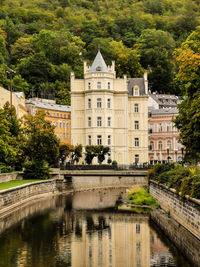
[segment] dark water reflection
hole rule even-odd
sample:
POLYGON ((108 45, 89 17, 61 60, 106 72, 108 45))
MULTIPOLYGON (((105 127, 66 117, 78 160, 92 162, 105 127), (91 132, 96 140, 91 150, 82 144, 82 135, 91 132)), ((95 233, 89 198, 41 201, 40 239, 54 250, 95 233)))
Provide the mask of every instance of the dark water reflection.
POLYGON ((190 266, 183 257, 169 242, 155 226, 149 223, 149 216, 135 214, 128 212, 124 212, 111 209, 115 204, 118 197, 124 198, 125 194, 125 189, 109 190, 82 192, 66 196, 60 196, 34 203, 17 211, 8 217, 0 220, 0 267, 16 266, 37 267, 63 267, 67 266, 78 267, 84 266, 93 267, 138 267, 161 266, 190 266))

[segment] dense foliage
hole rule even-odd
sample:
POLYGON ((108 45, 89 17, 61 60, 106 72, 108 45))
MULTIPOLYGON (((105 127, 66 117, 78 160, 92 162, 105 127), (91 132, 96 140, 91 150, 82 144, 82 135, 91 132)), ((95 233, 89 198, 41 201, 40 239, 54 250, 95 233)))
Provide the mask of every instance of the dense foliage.
POLYGON ((179 105, 179 116, 176 118, 175 123, 180 132, 180 138, 181 142, 186 148, 186 160, 191 161, 189 162, 195 161, 195 163, 199 162, 200 158, 200 27, 197 27, 196 31, 193 32, 176 52, 176 56, 177 62, 179 66, 179 71, 176 76, 176 80, 183 93, 185 97, 184 101, 179 105))
POLYGON ((193 168, 191 167, 183 167, 179 165, 175 166, 174 164, 155 164, 152 169, 149 170, 148 175, 149 180, 153 180, 165 185, 176 190, 177 193, 180 193, 180 196, 183 198, 187 195, 194 198, 200 199, 200 168, 198 167, 193 168))
POLYGON ((13 81, 15 91, 24 91, 27 97, 36 96, 55 98, 59 104, 70 104, 69 89, 69 79, 71 70, 75 72, 76 77, 82 77, 83 59, 93 60, 99 44, 106 62, 110 64, 112 59, 116 61, 117 75, 126 74, 133 77, 142 75, 145 68, 149 73, 149 80, 152 91, 165 92, 179 92, 179 85, 173 80, 176 72, 176 66, 173 56, 174 49, 179 47, 200 23, 200 2, 196 0, 120 0, 72 0, 61 0, 53 1, 41 0, 37 1, 29 0, 14 1, 10 0, 6 1, 2 0, 0 6, 0 85, 8 88, 9 82, 4 71, 11 67, 17 71, 13 81))
POLYGON ((53 165, 58 161, 59 149, 59 141, 54 132, 54 128, 49 121, 45 120, 45 113, 41 112, 37 112, 34 117, 33 115, 25 117, 23 121, 18 120, 16 114, 14 106, 10 107, 7 102, 3 109, 0 109, 0 172, 9 172, 13 170, 22 170, 23 166, 25 169, 25 178, 30 179, 43 179, 49 177, 49 166, 53 165))

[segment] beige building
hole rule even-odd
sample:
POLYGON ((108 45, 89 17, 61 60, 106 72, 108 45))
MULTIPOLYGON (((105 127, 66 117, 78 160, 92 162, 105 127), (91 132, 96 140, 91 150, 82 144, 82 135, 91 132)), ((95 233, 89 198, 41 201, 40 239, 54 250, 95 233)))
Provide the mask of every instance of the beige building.
POLYGON ((29 114, 34 115, 37 110, 41 110, 45 112, 46 114, 46 119, 48 119, 55 127, 55 132, 56 136, 60 139, 61 143, 71 144, 71 110, 70 106, 63 105, 59 105, 53 100, 37 98, 33 98, 26 101, 26 107, 29 114))
POLYGON ((72 141, 72 145, 81 144, 84 146, 89 145, 99 145, 110 146, 111 152, 111 159, 116 161, 120 164, 131 164, 135 162, 141 163, 148 162, 148 84, 146 73, 143 78, 132 78, 128 79, 124 74, 124 78, 116 78, 115 67, 114 61, 111 66, 107 66, 99 50, 91 67, 84 63, 84 79, 76 79, 73 72, 71 75, 71 112, 72 122, 71 127, 72 141))
MULTIPOLYGON (((17 116, 18 118, 22 118, 23 116, 27 114, 25 104, 25 96, 23 92, 13 92, 12 95, 12 105, 15 107, 17 116)), ((9 91, 1 87, 0 88, 0 108, 3 108, 6 102, 8 102, 10 103, 11 96, 9 91)))

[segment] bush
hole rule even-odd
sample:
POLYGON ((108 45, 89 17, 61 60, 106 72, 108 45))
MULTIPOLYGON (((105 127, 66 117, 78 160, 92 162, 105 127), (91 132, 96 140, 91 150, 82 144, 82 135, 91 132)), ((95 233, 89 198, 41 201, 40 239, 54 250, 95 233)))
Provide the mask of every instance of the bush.
POLYGON ((148 178, 149 180, 153 179, 154 180, 158 180, 158 176, 162 173, 168 171, 169 171, 175 168, 175 164, 173 163, 164 163, 162 164, 158 163, 154 165, 153 168, 148 171, 148 178))
POLYGON ((171 188, 175 188, 176 190, 176 192, 180 192, 182 182, 182 178, 183 179, 189 176, 190 172, 189 169, 185 168, 177 168, 176 171, 176 175, 171 177, 171 179, 170 179, 168 187, 171 188))
POLYGON ((111 164, 112 163, 112 159, 110 158, 108 158, 107 161, 108 164, 111 164))
POLYGON ((200 180, 199 182, 193 183, 192 186, 191 197, 198 199, 200 199, 200 180))
POLYGON ((200 176, 196 175, 192 175, 194 176, 190 176, 182 179, 182 181, 180 189, 181 197, 183 198, 187 195, 191 196, 192 192, 192 187, 194 183, 200 182, 200 176))
POLYGON ((116 160, 113 160, 112 163, 113 166, 117 167, 118 164, 116 160))
POLYGON ((134 189, 129 193, 127 198, 129 199, 131 204, 137 205, 141 205, 157 207, 159 206, 154 199, 148 192, 146 189, 142 188, 136 188, 138 189, 134 189))
POLYGON ((7 164, 1 163, 0 164, 0 173, 8 173, 13 171, 13 168, 10 166, 5 165, 7 164))
POLYGON ((158 183, 168 184, 169 182, 172 178, 173 177, 176 175, 177 171, 178 170, 175 169, 161 173, 158 177, 158 183))
POLYGON ((31 162, 29 161, 24 164, 24 176, 23 174, 24 179, 48 179, 50 176, 50 169, 47 162, 45 161, 37 161, 31 162))

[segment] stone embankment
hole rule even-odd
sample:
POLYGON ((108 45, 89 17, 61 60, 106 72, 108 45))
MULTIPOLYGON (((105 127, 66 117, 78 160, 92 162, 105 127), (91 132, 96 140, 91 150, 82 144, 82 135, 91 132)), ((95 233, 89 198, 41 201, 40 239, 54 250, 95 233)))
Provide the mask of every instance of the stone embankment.
POLYGON ((146 172, 135 172, 137 173, 126 171, 84 171, 83 173, 80 171, 73 171, 67 172, 53 171, 52 174, 53 179, 36 182, 0 191, 0 216, 3 216, 4 213, 7 213, 22 205, 26 202, 36 198, 41 198, 48 195, 53 194, 59 194, 65 192, 71 192, 95 189, 124 187, 125 188, 136 186, 140 186, 147 185, 147 181, 146 172))
POLYGON ((150 184, 150 193, 156 200, 161 206, 161 208, 167 212, 173 218, 180 224, 186 228, 188 230, 200 240, 200 201, 195 199, 183 199, 178 195, 174 189, 170 189, 163 185, 155 183, 157 182, 151 181, 150 184))
POLYGON ((22 180, 23 178, 23 173, 21 172, 17 173, 0 173, 0 183, 4 182, 8 182, 14 180, 22 180))

